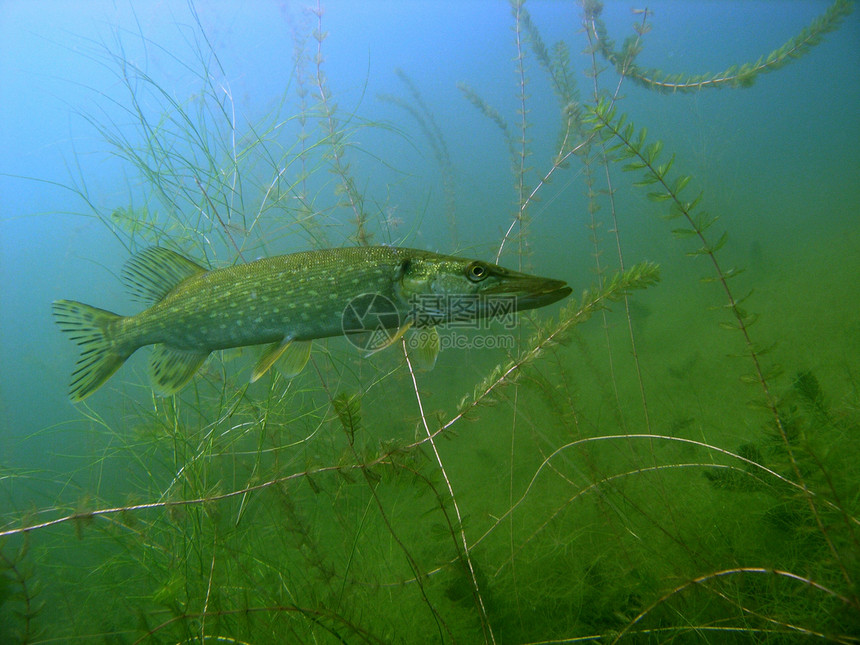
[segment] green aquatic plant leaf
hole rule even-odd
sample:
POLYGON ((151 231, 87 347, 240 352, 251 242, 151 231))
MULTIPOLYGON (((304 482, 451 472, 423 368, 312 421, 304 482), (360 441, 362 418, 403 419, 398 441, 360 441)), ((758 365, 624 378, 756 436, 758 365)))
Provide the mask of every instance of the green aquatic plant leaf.
MULTIPOLYGON (((648 192, 647 195, 648 199, 655 202, 662 202, 667 201, 672 199, 672 194, 667 192, 648 192)), ((655 182, 660 180, 655 177, 655 182)))
POLYGON ((354 444, 356 432, 360 431, 362 425, 361 412, 361 397, 357 394, 340 393, 332 400, 332 404, 343 428, 348 435, 350 444, 354 444))
POLYGON ((671 168, 674 163, 675 159, 675 155, 673 153, 668 162, 664 163, 657 166, 656 173, 661 178, 665 177, 671 168))
MULTIPOLYGON (((690 175, 682 175, 677 177, 671 188, 671 193, 677 195, 687 186, 691 179, 690 175)), ((671 166, 671 162, 665 167, 660 167, 659 172, 660 176, 663 177, 667 174, 669 169, 671 166)))

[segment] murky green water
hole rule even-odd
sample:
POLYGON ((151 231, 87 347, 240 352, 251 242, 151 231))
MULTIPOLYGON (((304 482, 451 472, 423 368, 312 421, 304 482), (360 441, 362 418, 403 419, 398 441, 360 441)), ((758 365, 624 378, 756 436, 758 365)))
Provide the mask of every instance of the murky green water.
POLYGON ((642 14, 625 7, 533 2, 523 5, 329 4, 324 11, 258 5, 242 14, 224 5, 135 15, 113 5, 70 17, 62 34, 40 25, 39 16, 9 9, 9 23, 25 26, 7 39, 10 97, 4 122, 18 133, 3 164, 2 436, 0 440, 0 637, 3 642, 459 643, 855 641, 858 630, 858 395, 860 238, 858 20, 839 3, 661 4, 642 14), (64 396, 77 351, 50 322, 50 301, 68 297, 128 315, 143 307, 123 294, 118 275, 131 254, 153 244, 177 248, 214 268, 281 252, 367 243, 392 244, 474 257, 565 280, 575 289, 567 301, 520 316, 517 323, 442 328, 442 351, 432 372, 413 368, 399 344, 365 358, 342 337, 316 343, 307 369, 291 380, 274 371, 249 386, 254 350, 219 352, 177 397, 156 397, 147 383, 147 351, 138 352, 96 395, 73 407, 64 396))

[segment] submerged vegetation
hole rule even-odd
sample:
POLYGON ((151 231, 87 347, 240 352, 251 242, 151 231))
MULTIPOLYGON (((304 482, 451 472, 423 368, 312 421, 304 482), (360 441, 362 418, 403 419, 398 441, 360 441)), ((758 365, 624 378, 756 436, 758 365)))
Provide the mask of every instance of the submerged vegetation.
MULTIPOLYGON (((856 641, 860 632, 858 484, 860 405, 856 376, 847 365, 840 392, 780 346, 780 321, 763 322, 752 279, 728 252, 738 241, 709 210, 710 196, 646 125, 650 116, 625 112, 627 85, 675 93, 746 87, 807 53, 851 11, 851 3, 841 0, 774 52, 711 76, 647 69, 639 63, 654 15, 641 11, 631 36, 617 49, 602 20, 602 3, 583 0, 568 40, 547 47, 523 0, 511 0, 516 112, 508 115, 468 83, 459 85, 464 98, 500 133, 509 156, 514 203, 505 221, 493 220, 495 260, 524 270, 541 254, 533 233, 539 200, 547 194, 570 221, 584 194, 594 273, 578 279, 582 293, 552 315, 521 316, 513 349, 462 354, 447 349, 434 372, 421 371, 404 338, 400 350, 362 358, 340 339, 321 344, 300 376, 289 380, 274 370, 249 386, 250 357, 222 352, 178 395, 160 398, 129 374, 121 397, 91 399, 79 406, 78 428, 91 437, 86 464, 44 502, 22 504, 0 516, 0 642, 341 643, 741 642, 856 641), (674 243, 661 267, 629 251, 621 200, 666 221, 661 235, 674 243), (694 347, 677 339, 672 307, 690 311, 705 341, 694 347), (537 76, 547 81, 559 103, 552 107, 533 101, 526 87, 537 76), (547 156, 529 138, 549 122, 557 137, 547 156), (664 289, 661 278, 676 290, 650 306, 639 299, 664 289), (701 278, 685 292, 678 276, 701 278)), ((404 113, 439 174, 441 190, 426 211, 400 209, 408 230, 397 230, 384 187, 368 180, 366 159, 386 165, 359 144, 358 132, 399 136, 403 130, 341 111, 326 75, 326 26, 320 5, 309 12, 308 36, 297 35, 292 83, 270 115, 243 127, 226 76, 193 9, 197 96, 182 101, 145 70, 109 48, 99 54, 128 93, 122 108, 132 127, 90 114, 87 119, 142 182, 125 204, 103 209, 81 175, 68 187, 131 253, 152 245, 176 248, 221 266, 287 250, 373 243, 412 245, 419 222, 438 216, 447 248, 473 241, 459 238, 452 156, 444 128, 412 78, 398 71, 407 95, 378 97, 404 113)), ((0 465, 8 500, 46 477, 0 465)))

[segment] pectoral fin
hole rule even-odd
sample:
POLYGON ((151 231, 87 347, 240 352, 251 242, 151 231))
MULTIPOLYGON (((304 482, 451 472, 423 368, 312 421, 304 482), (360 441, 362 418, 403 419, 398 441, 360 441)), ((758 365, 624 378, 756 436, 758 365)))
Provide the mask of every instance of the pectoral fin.
POLYGON ((171 395, 182 389, 198 370, 206 359, 209 353, 208 351, 197 351, 177 349, 164 344, 156 344, 153 349, 150 361, 150 380, 156 390, 163 395, 171 395))
POLYGON ((408 341, 408 345, 411 349, 410 356, 415 364, 420 369, 429 371, 434 368, 440 349, 440 339, 436 326, 414 330, 408 341))
POLYGON ((389 347, 398 341, 412 326, 413 322, 410 320, 400 327, 394 335, 383 344, 369 352, 365 355, 366 357, 372 355, 389 347))

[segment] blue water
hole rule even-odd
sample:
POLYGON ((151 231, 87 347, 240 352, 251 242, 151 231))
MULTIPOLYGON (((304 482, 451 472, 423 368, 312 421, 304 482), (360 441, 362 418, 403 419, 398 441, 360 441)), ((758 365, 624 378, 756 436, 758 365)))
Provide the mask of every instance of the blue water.
MULTIPOLYGON (((856 10, 806 54, 746 88, 660 94, 624 80, 616 108, 675 159, 674 172, 692 176, 686 200, 703 190, 702 209, 719 218, 710 239, 729 233, 720 266, 746 269, 730 286, 758 320, 750 330, 755 349, 776 344, 764 360, 772 411, 761 413, 763 389, 741 382, 751 371, 748 346, 729 315, 709 257, 686 257, 698 245, 671 235, 684 221, 663 221, 669 204, 650 201, 621 163, 611 164, 613 203, 607 199, 606 171, 592 148, 598 244, 592 243, 586 170, 578 157, 554 172, 530 207, 524 245, 507 240, 500 264, 568 281, 577 296, 597 282, 595 254, 608 272, 619 266, 616 226, 626 267, 645 260, 661 264, 663 282, 581 325, 563 347, 547 352, 471 426, 461 422, 441 454, 474 550, 485 610, 474 600, 472 579, 451 563, 460 534, 449 502, 446 515, 427 498, 450 495, 430 446, 415 468, 434 483, 415 483, 425 505, 412 517, 409 484, 318 477, 325 501, 303 483, 282 492, 281 513, 314 526, 315 535, 287 533, 280 545, 262 544, 281 531, 276 511, 258 509, 251 527, 235 522, 238 501, 232 497, 191 531, 167 509, 122 515, 127 531, 86 524, 78 541, 70 522, 29 533, 36 548, 22 566, 43 588, 56 570, 59 582, 45 600, 81 592, 53 619, 43 614, 0 635, 30 640, 122 632, 117 642, 131 642, 171 616, 182 626, 169 636, 204 634, 190 614, 204 610, 210 563, 225 588, 216 610, 292 604, 329 610, 350 643, 366 632, 385 643, 435 640, 529 642, 679 625, 743 624, 744 607, 775 619, 745 626, 792 633, 787 623, 830 634, 851 631, 850 561, 856 523, 860 272, 860 19, 856 10), (818 522, 777 531, 776 508, 807 508, 784 491, 730 494, 678 465, 726 463, 718 453, 629 440, 549 462, 546 457, 579 438, 644 433, 683 438, 742 455, 756 445, 769 469, 799 486, 791 460, 769 436, 776 408, 786 426, 802 428, 791 449, 816 456, 800 465, 812 488, 835 512, 830 543, 808 545, 791 530, 823 536, 818 522), (817 596, 778 577, 771 610, 715 585, 709 589, 740 598, 711 611, 697 595, 682 621, 664 604, 637 623, 636 614, 694 578, 739 567, 784 568, 834 591, 817 596), (675 465, 663 480, 647 479, 576 508, 572 500, 591 484, 659 464, 675 465), (123 544, 110 554, 135 582, 126 594, 119 574, 94 573, 86 594, 74 586, 80 567, 108 568, 97 546, 111 535, 123 544), (183 542, 181 575, 140 555, 183 542), (239 527, 249 533, 249 561, 216 550, 239 527), (700 565, 661 566, 665 553, 712 554, 700 565), (99 603, 117 593, 127 608, 99 621, 99 603), (805 602, 835 604, 833 621, 798 607, 805 602), (319 566, 316 573, 277 580, 272 570, 319 566), (430 575, 424 600, 413 581, 416 568, 430 575), (395 621, 398 593, 416 617, 395 621), (797 385, 812 373, 824 400, 797 385), (254 599, 239 592, 255 586, 269 591, 254 599), (132 628, 137 605, 149 627, 132 628), (765 539, 786 540, 769 555, 765 539), (627 307, 637 339, 630 346, 627 307)), ((241 258, 354 243, 354 213, 344 206, 318 101, 316 14, 297 3, 91 3, 0 2, 0 532, 87 510, 227 493, 275 476, 346 463, 362 464, 382 441, 410 442, 424 435, 411 379, 397 350, 364 363, 335 343, 320 360, 323 382, 334 392, 361 391, 368 453, 353 455, 318 378, 254 385, 240 402, 231 398, 247 375, 217 358, 176 405, 150 396, 142 351, 85 404, 73 407, 65 394, 78 352, 51 321, 50 302, 66 297, 128 315, 141 309, 123 290, 118 276, 130 254, 155 240, 110 219, 116 209, 149 214, 165 234, 157 239, 219 267, 241 258), (204 197, 188 166, 152 165, 184 188, 171 202, 104 135, 130 153, 150 154, 157 139, 233 190, 204 197), (179 491, 169 482, 198 459, 166 447, 167 428, 195 437, 230 428, 227 399, 255 431, 228 447, 189 440, 213 471, 179 491), (283 435, 265 436, 258 412, 272 407, 283 435), (299 221, 298 187, 306 186, 313 223, 299 221), (300 162, 302 129, 319 148, 300 162), (253 456, 264 442, 284 463, 253 456), (211 167, 194 136, 216 151, 211 167), (211 196, 225 225, 211 217, 211 196), (156 128, 144 133, 136 114, 156 128)), ((324 2, 321 53, 329 104, 348 143, 342 159, 367 212, 374 241, 493 260, 517 211, 516 167, 498 125, 465 100, 463 82, 501 115, 519 146, 521 96, 514 17, 507 2, 392 2, 324 2), (449 157, 440 162, 421 125, 390 97, 418 106, 400 73, 409 78, 442 135, 449 157)), ((713 73, 769 54, 826 11, 828 2, 653 2, 638 66, 688 74, 713 73)), ((519 32, 526 73, 527 195, 549 170, 558 145, 560 105, 524 31, 519 32)), ((455 415, 459 401, 517 351, 443 351, 434 372, 419 375, 432 430, 455 415)), ((579 4, 531 1, 525 5, 546 46, 565 42, 581 102, 593 106, 592 67, 579 4)), ((238 627, 216 612, 210 622, 238 638, 337 639, 310 620, 280 631, 250 619, 238 627)), ((600 15, 618 47, 642 18, 629 3, 610 3, 600 15)), ((1 548, 0 619, 18 606, 4 594, 19 583, 8 563, 24 538, 12 534, 1 548)), ((615 93, 620 76, 598 55, 600 91, 615 93)), ((531 318, 550 326, 561 313, 558 304, 531 318)), ((535 327, 529 322, 516 341, 525 348, 535 327)))

